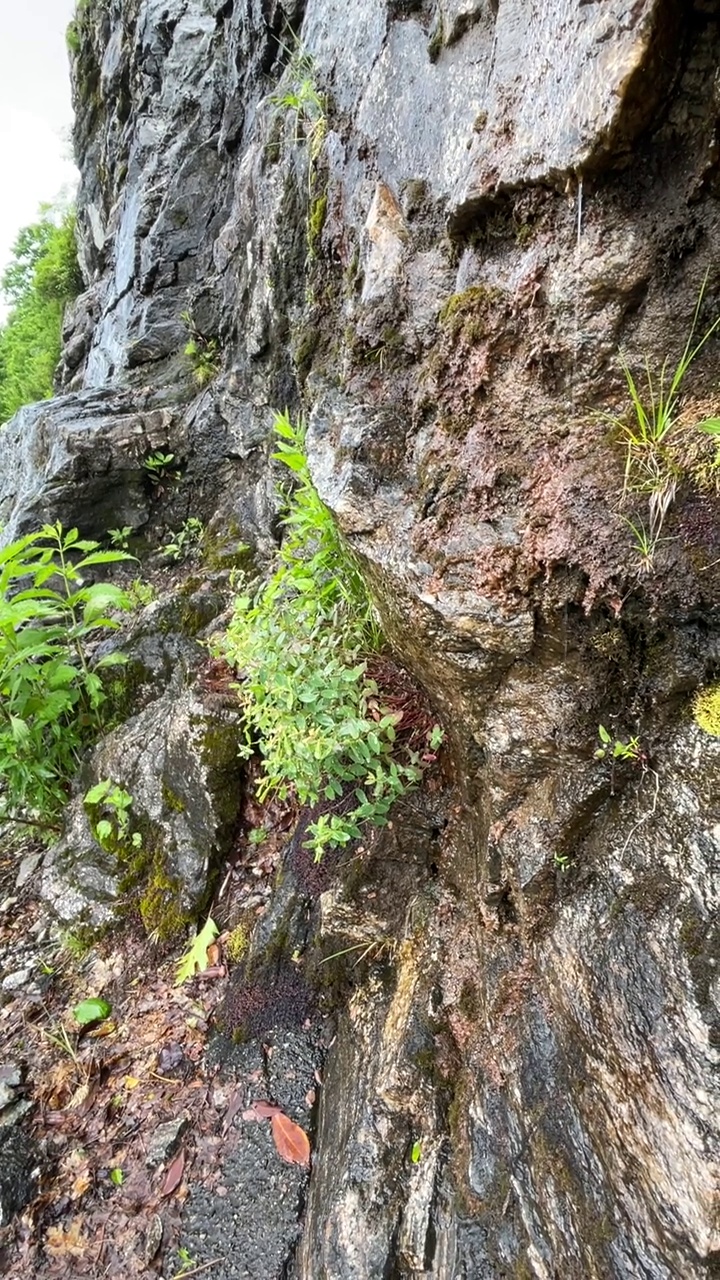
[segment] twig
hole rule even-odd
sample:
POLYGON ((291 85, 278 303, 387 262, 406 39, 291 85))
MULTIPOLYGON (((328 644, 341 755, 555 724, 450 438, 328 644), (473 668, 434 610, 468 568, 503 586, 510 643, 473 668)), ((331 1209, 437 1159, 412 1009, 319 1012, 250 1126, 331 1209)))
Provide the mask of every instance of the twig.
POLYGON ((632 827, 621 850, 618 860, 622 863, 631 840, 637 832, 656 812, 660 786, 660 779, 658 774, 654 769, 649 769, 655 780, 655 790, 653 798, 652 808, 642 816, 638 822, 632 827))
POLYGON ((100 1264, 105 1246, 105 1239, 107 1227, 112 1216, 112 1214, 110 1214, 103 1224, 101 1231, 99 1245, 96 1255, 96 1262, 100 1264))
POLYGON ((58 833, 62 832, 62 826, 45 821, 26 819, 19 817, 3 814, 0 820, 3 823, 10 823, 17 824, 41 830, 46 830, 58 833))

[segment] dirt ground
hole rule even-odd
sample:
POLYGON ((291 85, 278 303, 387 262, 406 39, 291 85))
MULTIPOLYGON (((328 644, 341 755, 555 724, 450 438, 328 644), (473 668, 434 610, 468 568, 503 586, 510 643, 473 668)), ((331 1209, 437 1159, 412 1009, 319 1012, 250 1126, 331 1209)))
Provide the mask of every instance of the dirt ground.
MULTIPOLYGON (((21 1067, 22 1084, 12 1098, 33 1103, 24 1120, 43 1152, 37 1199, 0 1232, 0 1273, 12 1280, 39 1278, 223 1275, 220 1257, 194 1256, 182 1242, 182 1218, 190 1193, 195 1197, 194 1228, 199 1208, 229 1195, 221 1176, 226 1153, 236 1148, 243 1128, 254 1148, 262 1141, 264 1164, 281 1187, 290 1179, 294 1193, 292 1231, 296 1230, 299 1197, 309 1157, 303 1130, 276 1104, 284 1089, 276 1080, 275 1097, 268 1097, 273 1043, 258 1044, 235 1056, 231 1071, 222 1069, 222 1053, 207 1054, 213 1016, 227 993, 231 964, 222 923, 265 914, 282 842, 278 833, 259 848, 241 838, 228 863, 211 911, 222 930, 210 951, 207 971, 178 986, 175 975, 184 944, 160 953, 134 921, 86 949, 80 938, 59 932, 38 900, 32 874, 20 890, 16 886, 19 864, 41 850, 28 839, 7 840, 0 866, 0 1063, 21 1067), (72 1010, 87 998, 101 998, 110 1006, 109 1017, 83 1028, 72 1010)), ((321 1077, 316 1070, 304 1095, 306 1123, 314 1107, 321 1077)))

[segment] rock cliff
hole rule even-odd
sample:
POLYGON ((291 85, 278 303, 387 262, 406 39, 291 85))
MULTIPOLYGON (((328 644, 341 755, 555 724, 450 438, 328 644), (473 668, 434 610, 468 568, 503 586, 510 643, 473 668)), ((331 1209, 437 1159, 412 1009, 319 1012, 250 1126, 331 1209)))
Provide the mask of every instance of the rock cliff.
MULTIPOLYGON (((720 312, 720 7, 715 0, 357 0, 94 0, 79 17, 80 48, 73 61, 81 260, 87 288, 67 314, 57 400, 23 410, 5 429, 0 469, 0 515, 11 531, 70 514, 91 536, 115 524, 142 529, 151 518, 141 461, 154 448, 181 459, 194 514, 241 537, 262 561, 275 541, 270 409, 304 410, 313 480, 363 564, 396 654, 423 685, 447 728, 443 793, 401 813, 383 844, 376 936, 395 938, 391 975, 356 978, 329 1055, 300 1242, 255 1275, 335 1280, 398 1277, 666 1280, 720 1276, 718 1212, 720 745, 691 720, 691 696, 720 666, 718 496, 680 461, 654 557, 643 560, 626 520, 648 520, 645 495, 622 507, 625 450, 608 418, 629 408, 620 352, 633 370, 674 371, 694 322, 700 338, 720 312), (183 352, 189 328, 220 351, 217 377, 199 391, 183 352), (617 741, 639 743, 631 759, 597 758, 599 724, 617 741)), ((682 386, 686 422, 719 412, 720 346, 710 337, 682 386)), ((241 1238, 227 1276, 243 1275, 241 1238)))

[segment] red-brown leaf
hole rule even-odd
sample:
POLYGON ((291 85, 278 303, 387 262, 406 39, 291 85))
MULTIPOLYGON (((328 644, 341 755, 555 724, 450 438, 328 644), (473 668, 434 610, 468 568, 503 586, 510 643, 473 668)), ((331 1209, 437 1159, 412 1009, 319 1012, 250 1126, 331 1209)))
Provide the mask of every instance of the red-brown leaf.
POLYGON ((181 1183, 183 1176, 185 1164, 185 1152, 181 1149, 168 1168, 163 1184, 161 1192, 161 1196, 165 1197, 173 1193, 181 1183))
POLYGON ((289 1163, 302 1165, 308 1168, 310 1161, 310 1143, 305 1131, 282 1113, 272 1115, 272 1133, 275 1145, 282 1159, 289 1163))

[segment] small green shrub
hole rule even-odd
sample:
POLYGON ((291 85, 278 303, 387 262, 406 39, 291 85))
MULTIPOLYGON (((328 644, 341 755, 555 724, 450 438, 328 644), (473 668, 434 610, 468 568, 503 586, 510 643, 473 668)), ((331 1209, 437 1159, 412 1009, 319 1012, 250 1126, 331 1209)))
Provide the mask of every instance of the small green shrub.
POLYGON ((183 312, 181 318, 185 324, 189 334, 189 340, 184 348, 184 353, 192 366, 194 378, 198 386, 203 387, 209 384, 219 373, 221 365, 221 354, 219 340, 215 337, 204 336, 198 328, 189 312, 183 312))
POLYGON ((121 551, 102 551, 97 542, 80 539, 76 528, 65 532, 59 523, 24 537, 0 550, 0 775, 2 782, 0 817, 50 819, 67 798, 67 782, 77 766, 80 749, 102 725, 102 711, 106 698, 100 669, 124 661, 116 652, 94 661, 91 655, 92 646, 102 633, 119 625, 113 614, 131 607, 125 591, 110 583, 83 584, 83 569, 131 558, 121 551))
POLYGON ((201 520, 195 517, 189 517, 177 532, 171 533, 169 541, 162 546, 161 550, 164 555, 177 563, 198 557, 202 550, 204 535, 204 526, 201 520))
POLYGON ((601 745, 595 752, 595 759, 603 759, 609 754, 614 759, 637 761, 641 758, 641 746, 639 738, 635 735, 626 742, 618 739, 614 739, 604 726, 600 725, 598 729, 598 735, 601 745))
POLYGON ((151 584, 146 582, 139 578, 135 578, 126 588, 126 593, 130 607, 132 610, 143 608, 150 604, 157 598, 155 590, 151 584))
POLYGON ((170 480, 177 481, 181 478, 181 472, 176 469, 177 465, 173 452, 166 454, 160 451, 150 453, 144 460, 143 467, 151 483, 156 486, 160 487, 164 481, 170 480))
MULTIPOLYGON (((279 442, 275 456, 297 476, 298 484, 288 501, 279 569, 257 595, 239 597, 221 650, 242 676, 240 690, 245 716, 245 740, 241 753, 249 757, 259 744, 264 762, 257 798, 296 796, 301 804, 326 808, 309 824, 307 843, 318 861, 325 849, 344 845, 361 835, 361 822, 383 825, 393 802, 421 779, 420 755, 396 744, 397 715, 385 712, 377 685, 368 678, 365 658, 381 641, 374 608, 357 565, 311 481, 304 452, 304 431, 280 414, 274 423, 279 442)), ((433 740, 436 746, 442 733, 436 728, 433 740)))
POLYGON ((695 721, 701 729, 710 735, 720 737, 720 684, 715 684, 699 691, 696 695, 693 704, 693 714, 695 721))
POLYGON ((83 804, 91 821, 94 834, 101 845, 111 851, 115 851, 119 845, 123 846, 128 844, 135 849, 142 848, 142 837, 140 832, 130 832, 130 812, 133 803, 132 795, 109 779, 103 779, 85 793, 83 804))
POLYGON ((111 546, 127 552, 129 544, 129 539, 133 532, 132 526, 124 526, 121 528, 108 529, 108 536, 111 546))
POLYGON ((216 338, 205 339, 191 338, 184 348, 184 353, 191 363, 193 370, 193 376, 198 386, 202 388, 209 384, 216 376, 220 369, 220 351, 218 342, 216 338))

